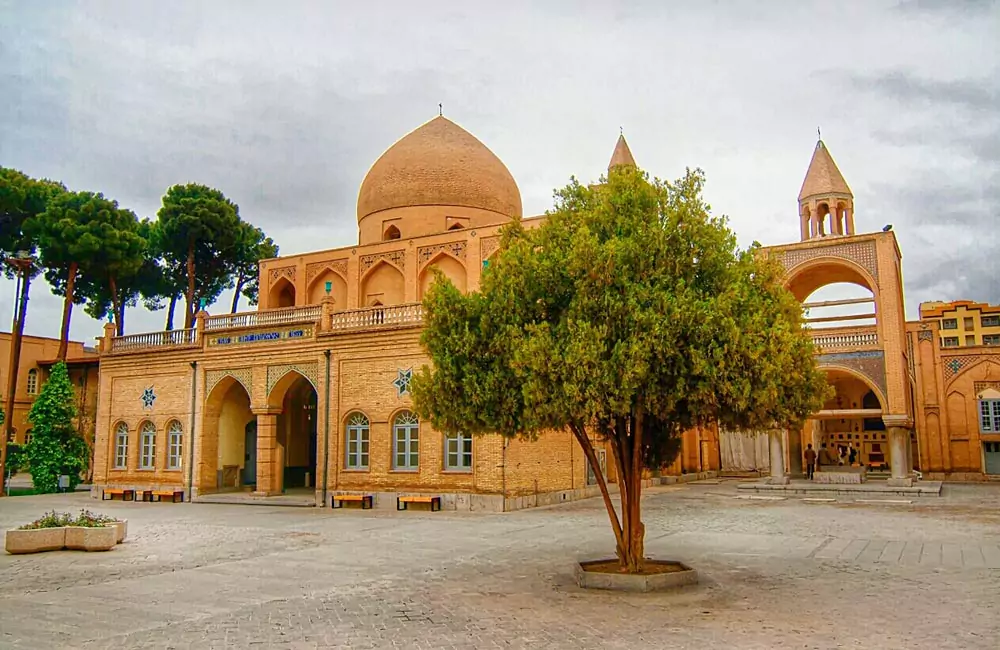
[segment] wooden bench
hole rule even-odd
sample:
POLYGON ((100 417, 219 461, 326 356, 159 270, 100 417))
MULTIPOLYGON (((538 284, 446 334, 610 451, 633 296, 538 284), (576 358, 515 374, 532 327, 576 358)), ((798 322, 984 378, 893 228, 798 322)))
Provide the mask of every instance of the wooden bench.
POLYGON ((439 511, 441 508, 441 496, 417 495, 411 495, 409 496, 401 496, 397 497, 397 510, 406 510, 409 503, 429 503, 431 511, 439 511))
POLYGON ((134 501, 135 497, 135 492, 133 489, 119 488, 106 488, 102 490, 102 500, 114 500, 114 496, 120 496, 122 501, 134 501))
POLYGON ((344 502, 361 502, 361 509, 371 509, 373 506, 373 495, 345 494, 331 496, 331 508, 342 508, 344 502))
POLYGON ((143 493, 143 501, 156 502, 162 501, 163 497, 170 497, 172 503, 183 502, 184 493, 183 490, 167 489, 162 490, 145 490, 143 493))

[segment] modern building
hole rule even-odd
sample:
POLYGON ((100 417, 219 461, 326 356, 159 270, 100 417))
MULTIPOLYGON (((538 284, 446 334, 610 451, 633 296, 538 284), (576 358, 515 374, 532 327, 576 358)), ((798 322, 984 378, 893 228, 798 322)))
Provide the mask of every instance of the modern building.
POLYGON ((936 321, 939 326, 941 346, 947 348, 979 346, 1000 346, 1000 305, 992 305, 965 300, 945 302, 938 301, 921 303, 919 307, 921 321, 936 321))

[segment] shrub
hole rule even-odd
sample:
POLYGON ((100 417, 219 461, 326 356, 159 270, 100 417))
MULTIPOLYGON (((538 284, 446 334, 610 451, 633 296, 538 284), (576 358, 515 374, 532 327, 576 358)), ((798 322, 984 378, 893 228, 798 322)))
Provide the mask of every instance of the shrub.
POLYGON ((59 475, 69 476, 69 490, 73 491, 80 480, 80 473, 85 469, 88 450, 86 443, 73 426, 72 421, 76 414, 74 393, 65 363, 59 362, 53 367, 51 375, 43 386, 40 394, 31 407, 28 418, 33 426, 33 436, 27 447, 27 455, 31 468, 33 483, 37 493, 57 492, 59 475))
POLYGON ((60 513, 53 510, 46 513, 41 517, 28 524, 21 526, 19 530, 27 530, 53 528, 63 527, 69 525, 73 520, 71 515, 67 513, 60 513))

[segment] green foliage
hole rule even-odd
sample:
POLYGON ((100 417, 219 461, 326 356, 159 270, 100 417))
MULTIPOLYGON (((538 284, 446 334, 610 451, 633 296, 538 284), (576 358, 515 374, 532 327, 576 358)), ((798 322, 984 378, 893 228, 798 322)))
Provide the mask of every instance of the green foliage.
MULTIPOLYGON (((21 471, 24 471, 28 466, 25 446, 14 443, 9 443, 6 445, 5 472, 12 476, 21 471)), ((2 418, 0 418, 0 424, 2 424, 2 418)))
POLYGON ((75 398, 65 363, 59 362, 53 366, 50 376, 32 405, 28 418, 33 427, 31 440, 26 447, 35 489, 40 493, 49 493, 58 491, 58 479, 60 475, 69 475, 69 489, 73 490, 79 482, 81 472, 86 469, 89 450, 86 443, 73 426, 72 420, 76 415, 75 398))
POLYGON ((4 266, 4 271, 9 277, 12 270, 1 263, 8 257, 22 251, 34 254, 36 242, 32 232, 32 221, 40 214, 45 211, 50 201, 67 190, 62 184, 53 181, 32 179, 18 170, 0 167, 0 266, 4 266))
MULTIPOLYGON (((780 267, 755 248, 740 251, 724 217, 714 217, 701 196, 705 177, 697 170, 672 183, 653 180, 632 167, 616 167, 602 184, 588 187, 575 181, 556 193, 556 205, 539 228, 527 229, 518 221, 504 228, 500 250, 482 277, 480 292, 463 295, 449 283, 436 281, 424 299, 426 327, 421 339, 433 362, 415 377, 412 386, 417 411, 440 430, 532 437, 545 430, 570 429, 587 452, 590 434, 611 442, 622 492, 624 536, 619 538, 619 556, 634 571, 642 558, 638 500, 642 467, 654 469, 671 462, 680 449, 679 436, 688 428, 714 421, 752 429, 795 426, 820 407, 827 382, 814 364, 812 342, 802 327, 800 306, 780 283, 780 267)), ((605 496, 615 526, 610 497, 605 496)))
POLYGON ((163 255, 169 278, 173 280, 182 269, 186 285, 187 310, 184 327, 190 327, 200 297, 212 302, 219 294, 211 295, 216 288, 220 292, 228 283, 239 254, 240 246, 244 233, 237 206, 218 190, 197 184, 174 185, 166 191, 157 215, 156 248, 163 255))
POLYGON ((234 294, 231 312, 236 314, 240 295, 246 296, 251 305, 257 305, 259 297, 259 278, 258 265, 261 260, 272 258, 278 256, 278 246, 260 229, 248 223, 243 222, 241 236, 237 255, 234 261, 233 276, 234 294))
POLYGON ((61 513, 53 510, 44 514, 43 516, 29 523, 19 527, 20 530, 30 530, 65 527, 72 524, 73 518, 69 513, 61 513))
POLYGON ((135 214, 131 210, 120 209, 116 218, 106 223, 102 233, 102 252, 89 263, 78 292, 87 300, 86 313, 99 320, 110 314, 117 327, 117 334, 124 335, 123 320, 125 305, 136 304, 143 277, 141 273, 147 264, 148 241, 135 214))
POLYGON ((117 521, 115 518, 105 515, 92 512, 86 509, 81 509, 80 513, 69 525, 73 526, 94 528, 99 527, 103 527, 107 524, 117 521))

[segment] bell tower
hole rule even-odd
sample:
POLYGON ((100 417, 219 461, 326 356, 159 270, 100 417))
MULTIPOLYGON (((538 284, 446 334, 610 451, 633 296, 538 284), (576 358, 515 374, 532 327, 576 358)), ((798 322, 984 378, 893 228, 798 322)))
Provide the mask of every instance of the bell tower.
POLYGON ((856 233, 854 224, 853 195, 824 142, 820 139, 817 143, 798 197, 801 241, 822 237, 852 235, 856 233))

